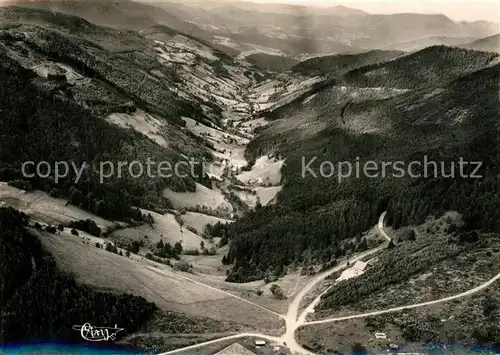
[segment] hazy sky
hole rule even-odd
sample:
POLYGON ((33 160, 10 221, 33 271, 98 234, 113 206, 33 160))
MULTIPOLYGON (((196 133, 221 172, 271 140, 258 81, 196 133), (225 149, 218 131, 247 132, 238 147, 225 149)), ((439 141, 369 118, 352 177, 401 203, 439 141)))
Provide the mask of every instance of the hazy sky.
POLYGON ((473 0, 425 0, 421 1, 413 0, 394 0, 390 1, 378 0, 282 0, 253 0, 256 2, 274 2, 287 3, 318 4, 329 6, 342 5, 359 9, 372 13, 385 13, 408 12, 431 13, 442 13, 454 20, 464 20, 471 21, 483 19, 496 22, 500 22, 500 0, 481 0, 477 1, 473 0))
MULTIPOLYGON (((406 12, 431 13, 441 13, 456 21, 464 20, 466 21, 487 20, 500 23, 500 0, 415 0, 242 0, 247 1, 271 3, 281 3, 304 4, 326 6, 344 5, 345 6, 355 8, 371 13, 388 14, 406 12)), ((186 0, 189 1, 218 1, 216 0, 186 0)), ((149 0, 152 1, 171 1, 169 0, 149 0)), ((140 1, 148 1, 146 0, 137 0, 140 1)), ((175 1, 183 1, 181 0, 172 0, 175 1)), ((4 1, 0 0, 0 3, 4 1)))

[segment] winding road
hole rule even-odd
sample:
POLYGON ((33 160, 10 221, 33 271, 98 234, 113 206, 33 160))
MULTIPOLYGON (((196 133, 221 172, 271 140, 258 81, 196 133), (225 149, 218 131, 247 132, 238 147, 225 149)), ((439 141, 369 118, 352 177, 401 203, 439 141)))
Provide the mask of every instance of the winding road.
MULTIPOLYGON (((315 277, 298 293, 289 306, 286 316, 282 315, 249 301, 245 301, 258 307, 263 308, 274 314, 277 314, 286 321, 286 332, 280 337, 276 337, 264 334, 256 333, 241 333, 226 337, 220 338, 167 352, 158 355, 165 355, 174 354, 229 340, 247 337, 251 337, 263 339, 280 344, 286 343, 286 345, 294 355, 315 355, 315 354, 301 347, 295 339, 295 333, 298 328, 304 326, 334 322, 377 315, 382 314, 396 312, 407 309, 417 308, 450 301, 472 295, 485 289, 491 285, 500 278, 500 273, 488 281, 474 288, 462 293, 455 295, 431 301, 392 308, 378 311, 314 321, 306 321, 307 315, 314 311, 315 306, 320 302, 322 296, 331 289, 334 285, 330 287, 312 301, 306 309, 299 315, 299 307, 302 300, 317 284, 325 279, 332 274, 346 268, 348 262, 351 264, 366 257, 376 253, 387 247, 391 239, 384 228, 384 219, 387 212, 383 212, 380 216, 377 227, 379 235, 388 240, 376 248, 359 254, 347 261, 315 277)), ((232 295, 234 297, 241 299, 239 297, 232 295)))

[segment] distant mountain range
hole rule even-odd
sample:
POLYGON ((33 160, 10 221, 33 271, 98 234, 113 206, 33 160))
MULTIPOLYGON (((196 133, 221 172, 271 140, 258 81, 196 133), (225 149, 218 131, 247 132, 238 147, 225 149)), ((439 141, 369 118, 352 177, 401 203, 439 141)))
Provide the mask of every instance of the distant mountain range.
MULTIPOLYGON (((442 15, 401 14, 374 15, 340 6, 321 10, 301 6, 225 2, 200 4, 135 2, 128 0, 12 0, 0 6, 0 112, 5 113, 0 121, 0 203, 13 208, 0 208, 0 344, 23 341, 82 341, 72 325, 87 323, 125 327, 123 342, 159 353, 202 342, 199 353, 225 347, 228 333, 253 341, 246 332, 295 347, 294 329, 311 327, 297 311, 304 307, 307 318, 364 308, 380 313, 425 297, 426 301, 463 288, 469 290, 491 273, 500 273, 500 187, 499 100, 500 64, 498 28, 489 22, 457 23, 442 15), (21 162, 45 162, 57 168, 61 162, 97 164, 102 170, 72 171, 58 181, 56 173, 27 175, 21 162), (335 285, 331 292, 315 292, 334 281, 336 273, 367 251, 374 257, 367 273, 335 285), (391 226, 391 242, 378 249, 376 224, 391 226), (461 215, 461 226, 445 218, 431 225, 428 218, 450 212, 461 215), (175 174, 159 170, 166 161, 174 166, 175 174), (435 176, 427 175, 427 162, 436 162, 435 176), (111 161, 118 169, 109 174, 103 168, 111 161), (148 168, 136 175, 135 163, 148 168), (390 169, 403 162, 409 170, 390 169), (321 295, 308 306, 310 294, 321 295)), ((445 316, 422 308, 422 322, 410 317, 366 318, 357 324, 366 328, 366 348, 377 345, 369 340, 375 331, 388 332, 392 342, 448 343, 451 333, 455 341, 500 347, 500 326, 497 315, 500 293, 498 281, 483 298, 469 297, 472 302, 445 316)), ((310 341, 296 338, 309 349, 333 349, 329 333, 310 332, 310 341)), ((337 333, 346 339, 354 333, 350 326, 337 333)))
POLYGON ((264 4, 248 2, 221 1, 213 2, 137 2, 129 0, 116 1, 76 0, 44 0, 40 1, 20 0, 9 0, 1 4, 46 9, 79 16, 96 24, 136 30, 147 28, 155 24, 163 25, 198 38, 211 41, 232 48, 238 52, 257 51, 297 57, 304 54, 328 54, 351 53, 375 49, 384 49, 409 51, 416 50, 432 45, 449 45, 456 46, 489 37, 499 32, 499 24, 486 21, 464 22, 455 22, 444 15, 405 13, 385 15, 376 15, 343 6, 322 8, 285 4, 264 4))
POLYGON ((195 35, 201 38, 205 37, 205 32, 200 30, 198 26, 185 21, 170 13, 169 12, 147 4, 126 0, 115 1, 111 0, 44 0, 40 1, 24 0, 10 0, 2 2, 0 5, 6 6, 10 5, 40 9, 43 9, 80 17, 98 25, 127 29, 138 30, 150 27, 154 24, 159 24, 166 25, 176 30, 195 35))
MULTIPOLYGON (((212 33, 234 39, 242 39, 235 36, 248 33, 251 28, 255 38, 243 38, 247 42, 267 46, 262 36, 289 41, 298 37, 310 41, 309 49, 315 53, 337 53, 367 49, 392 49, 405 50, 410 44, 411 50, 420 49, 428 45, 450 44, 454 45, 472 41, 499 33, 499 24, 486 21, 464 22, 455 22, 444 15, 405 13, 386 15, 376 15, 343 6, 323 8, 284 4, 264 4, 245 2, 222 2, 160 2, 150 3, 172 12, 181 9, 190 16, 185 18, 212 33)), ((297 47, 288 49, 293 53, 304 49, 297 47)))

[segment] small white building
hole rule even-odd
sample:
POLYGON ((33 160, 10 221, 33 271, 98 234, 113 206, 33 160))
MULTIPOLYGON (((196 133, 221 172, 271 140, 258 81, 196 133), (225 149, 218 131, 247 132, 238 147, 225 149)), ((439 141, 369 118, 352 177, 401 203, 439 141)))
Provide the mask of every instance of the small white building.
POLYGON ((391 343, 392 344, 389 344, 390 349, 394 351, 398 350, 399 349, 399 345, 391 343))
POLYGON ((387 337, 386 333, 375 333, 375 338, 378 339, 387 339, 387 337))
POLYGON ((358 260, 354 265, 347 269, 343 271, 339 278, 335 281, 337 282, 359 276, 363 274, 365 272, 369 265, 367 262, 365 262, 358 260))
POLYGON ((353 268, 359 271, 365 271, 369 263, 358 260, 354 265, 353 268))
POLYGON ((262 340, 257 340, 256 339, 255 344, 258 347, 262 347, 266 346, 266 341, 262 340))

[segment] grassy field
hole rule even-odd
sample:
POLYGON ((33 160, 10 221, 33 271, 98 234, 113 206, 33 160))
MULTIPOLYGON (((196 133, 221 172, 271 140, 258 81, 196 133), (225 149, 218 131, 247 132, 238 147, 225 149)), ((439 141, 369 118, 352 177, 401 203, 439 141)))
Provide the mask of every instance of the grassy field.
POLYGON ((259 201, 262 206, 265 206, 274 202, 275 202, 278 193, 282 190, 282 186, 275 186, 265 187, 261 186, 251 187, 246 187, 243 189, 238 185, 233 185, 229 187, 231 192, 235 194, 241 201, 253 209, 259 201))
POLYGON ((45 248, 53 254, 59 267, 75 275, 76 279, 80 282, 91 285, 98 289, 114 292, 127 292, 141 296, 157 304, 160 308, 177 312, 196 317, 204 317, 219 321, 228 321, 242 325, 249 328, 264 329, 278 329, 282 326, 279 318, 265 311, 231 297, 214 289, 192 282, 187 279, 192 274, 176 273, 166 266, 154 263, 144 259, 132 259, 112 253, 96 247, 93 243, 86 243, 82 238, 66 233, 56 235, 44 233, 40 238, 45 248))
POLYGON ((269 158, 266 156, 262 156, 256 160, 250 171, 246 171, 236 176, 238 180, 246 184, 253 185, 276 185, 280 184, 281 180, 281 169, 286 160, 282 159, 269 158))
POLYGON ((116 240, 120 240, 125 242, 129 242, 135 240, 139 241, 141 240, 153 248, 161 239, 164 242, 169 242, 172 246, 177 242, 181 242, 184 250, 192 250, 200 248, 200 244, 203 240, 200 236, 181 226, 180 226, 175 217, 175 215, 168 213, 162 215, 151 211, 142 210, 143 213, 150 213, 154 219, 154 223, 152 226, 147 224, 136 227, 121 229, 113 233, 112 238, 116 240), (147 235, 147 239, 143 237, 147 235))
POLYGON ((27 214, 35 220, 46 223, 53 224, 68 224, 74 221, 89 219, 94 220, 99 227, 103 229, 113 226, 115 223, 103 219, 72 205, 68 205, 65 200, 51 197, 44 192, 38 191, 27 192, 8 185, 4 182, 0 182, 0 205, 4 205, 11 206, 27 214))
POLYGON ((161 133, 161 131, 164 127, 164 125, 161 121, 141 110, 138 110, 132 114, 118 113, 114 113, 108 116, 108 121, 121 127, 126 129, 131 128, 145 135, 161 146, 168 147, 169 145, 161 133))
MULTIPOLYGON (((391 232, 396 247, 378 254, 376 263, 362 275, 354 279, 340 282, 327 293, 311 318, 316 320, 328 317, 343 316, 386 309, 441 299, 473 289, 491 279, 500 272, 500 248, 498 234, 477 234, 461 231, 461 215, 449 211, 439 218, 430 217, 424 224, 401 228, 391 232)), ((398 344, 407 350, 430 343, 439 343, 480 346, 499 346, 498 336, 500 332, 498 325, 500 292, 500 285, 497 281, 487 288, 466 297, 432 305, 369 317, 303 327, 298 332, 300 343, 315 351, 349 351, 356 342, 372 350, 387 347, 389 343, 398 344), (375 339, 375 332, 387 333, 388 340, 375 339)))
POLYGON ((261 117, 259 118, 250 120, 243 122, 241 122, 238 126, 239 129, 246 133, 252 133, 256 128, 261 127, 267 126, 269 123, 266 119, 261 117))
POLYGON ((199 213, 193 212, 187 212, 181 215, 181 218, 185 226, 188 226, 193 228, 197 231, 199 235, 202 235, 204 227, 208 224, 213 225, 218 222, 223 223, 230 223, 233 221, 229 219, 224 219, 199 213))
POLYGON ((195 270, 203 271, 190 276, 193 279, 225 291, 281 314, 286 314, 288 305, 293 299, 296 294, 311 278, 306 275, 301 275, 299 271, 291 271, 281 278, 275 281, 267 283, 263 280, 254 281, 245 283, 233 283, 225 282, 227 266, 220 266, 220 257, 202 256, 191 256, 187 255, 182 257, 193 265, 195 270), (282 300, 276 298, 270 290, 271 286, 275 284, 280 287, 287 298, 282 300), (211 266, 208 260, 212 260, 211 266))
POLYGON ((228 214, 232 212, 233 208, 231 205, 220 192, 208 188, 200 184, 196 184, 196 192, 176 192, 169 189, 164 190, 163 196, 172 202, 173 206, 178 209, 187 208, 191 209, 199 207, 204 207, 214 212, 224 213, 228 214))
POLYGON ((379 330, 374 330, 366 326, 364 320, 360 319, 354 319, 345 321, 328 324, 322 324, 303 327, 299 328, 297 332, 297 337, 299 344, 309 349, 313 349, 317 352, 328 352, 338 351, 342 353, 351 353, 353 345, 358 343, 372 350, 383 348, 388 348, 390 343, 401 344, 403 340, 401 333, 396 327, 388 328, 381 330, 387 334, 388 339, 382 340, 375 338, 375 333, 379 330))

